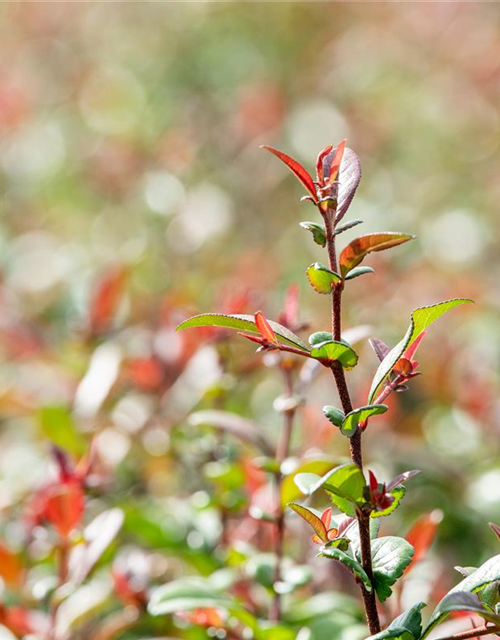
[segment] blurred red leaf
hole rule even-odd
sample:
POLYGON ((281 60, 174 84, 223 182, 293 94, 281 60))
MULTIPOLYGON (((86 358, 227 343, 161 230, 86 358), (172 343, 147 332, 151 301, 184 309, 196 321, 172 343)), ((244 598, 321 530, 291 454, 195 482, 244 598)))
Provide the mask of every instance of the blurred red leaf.
POLYGON ((406 536, 406 540, 414 547, 414 555, 410 564, 406 567, 405 572, 407 572, 417 563, 425 557, 436 536, 440 522, 442 521, 443 513, 439 510, 433 510, 433 511, 420 517, 412 527, 406 536))
POLYGON ((129 360, 126 367, 127 374, 134 385, 142 389, 151 391, 157 389, 162 383, 164 376, 163 368, 161 362, 154 357, 144 357, 129 360))
POLYGON ((74 481, 70 481, 59 485, 53 486, 46 497, 44 512, 46 518, 54 527, 60 536, 65 538, 80 524, 84 511, 84 496, 80 484, 74 481))
POLYGON ((19 556, 8 549, 4 544, 0 542, 0 575, 7 584, 13 586, 18 586, 22 583, 24 575, 24 570, 19 556))
POLYGON ((90 329, 92 333, 101 333, 109 328, 113 320, 124 292, 126 283, 129 276, 129 269, 121 265, 110 268, 95 284, 91 299, 89 314, 89 319, 90 329))

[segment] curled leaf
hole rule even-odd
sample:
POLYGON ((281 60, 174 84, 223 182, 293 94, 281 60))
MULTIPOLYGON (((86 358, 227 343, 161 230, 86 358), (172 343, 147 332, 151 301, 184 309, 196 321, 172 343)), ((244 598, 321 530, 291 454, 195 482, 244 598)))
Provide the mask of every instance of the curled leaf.
POLYGON ((333 340, 317 344, 311 350, 311 356, 321 360, 325 360, 330 362, 339 361, 345 369, 351 369, 358 363, 358 356, 352 348, 342 342, 333 340))
POLYGON ((374 269, 370 267, 362 266, 360 267, 356 267, 351 270, 345 277, 345 280, 350 280, 365 274, 374 273, 375 273, 374 269))
POLYGON ((341 425, 341 432, 348 437, 352 437, 356 432, 359 424, 364 423, 370 416, 377 415, 384 413, 388 410, 388 405, 379 404, 377 405, 367 405, 354 410, 347 414, 341 425))
POLYGON ((395 232, 380 232, 364 235, 359 237, 350 242, 342 251, 339 258, 339 262, 342 276, 346 277, 346 274, 363 261, 367 254, 388 249, 406 242, 414 238, 413 235, 395 232))
POLYGON ((305 221, 300 223, 301 227, 311 232, 314 240, 319 246, 325 247, 327 241, 326 237, 326 233, 324 225, 316 222, 305 221))
POLYGON ((309 266, 306 272, 309 281, 312 286, 318 293, 325 294, 329 294, 332 292, 332 288, 336 283, 341 281, 340 275, 329 269, 319 261, 309 266))
POLYGON ((330 405, 328 405, 323 407, 323 412, 325 416, 334 426, 341 427, 342 424, 345 418, 345 414, 340 410, 330 405))

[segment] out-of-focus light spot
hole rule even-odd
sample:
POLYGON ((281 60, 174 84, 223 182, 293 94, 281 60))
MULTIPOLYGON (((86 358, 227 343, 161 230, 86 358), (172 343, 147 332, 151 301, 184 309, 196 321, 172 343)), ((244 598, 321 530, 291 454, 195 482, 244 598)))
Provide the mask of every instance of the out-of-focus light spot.
POLYGON ((90 78, 84 86, 80 98, 80 109, 83 117, 89 128, 103 134, 120 134, 130 132, 140 121, 145 107, 145 98, 142 86, 134 76, 123 69, 114 67, 98 69, 90 78))
POLYGON ((348 125, 340 113, 333 107, 332 103, 325 101, 311 101, 299 105, 291 114, 288 120, 287 127, 292 147, 298 155, 311 160, 315 159, 318 153, 330 143, 335 144, 348 136, 348 125))
POLYGON ((75 412, 82 417, 90 417, 94 416, 106 398, 118 375, 122 356, 120 349, 115 345, 107 343, 97 348, 92 356, 89 367, 84 377, 77 388, 75 399, 75 412))
POLYGON ((111 466, 116 466, 126 457, 131 445, 130 438, 126 435, 113 428, 106 428, 96 437, 96 446, 100 457, 111 466))
POLYGON ((423 230, 425 238, 422 246, 432 261, 443 261, 455 264, 472 260, 483 251, 485 240, 485 235, 483 226, 480 220, 471 213, 465 210, 455 210, 443 214, 426 224, 423 230))
POLYGON ((12 242, 10 249, 10 260, 7 281, 9 287, 27 293, 35 293, 47 290, 59 283, 63 276, 67 265, 61 260, 56 239, 47 233, 39 232, 32 232, 21 236, 12 242))
POLYGON ((430 411, 425 418, 423 424, 425 435, 430 444, 443 455, 471 455, 480 445, 480 430, 478 424, 474 421, 470 415, 456 408, 451 410, 439 408, 430 411))
POLYGON ((131 394, 121 399, 117 404, 112 415, 113 422, 121 429, 132 433, 139 431, 145 424, 151 415, 153 410, 151 398, 137 394, 131 394))
POLYGON ((145 200, 149 208, 156 213, 166 216, 174 212, 181 204, 183 200, 185 192, 184 187, 180 180, 173 175, 167 172, 150 172, 145 177, 144 194, 145 200))
POLYGON ((203 547, 204 541, 203 535, 197 531, 192 531, 188 533, 187 539, 187 543, 190 548, 195 549, 199 549, 203 547))
POLYGON ((468 489, 467 496, 467 501, 471 507, 487 513, 491 513, 491 507, 500 504, 500 470, 496 469, 492 469, 482 475, 473 482, 468 489))
POLYGON ((207 241, 221 235, 229 228, 232 218, 232 207, 230 199, 224 191, 214 185, 207 183, 203 183, 188 193, 186 203, 175 221, 170 225, 168 235, 169 245, 171 249, 179 253, 191 253, 197 250, 207 241))
POLYGON ((183 342, 183 337, 177 333, 176 333, 174 329, 169 329, 165 328, 160 330, 155 336, 154 341, 154 352, 165 362, 175 362, 180 356, 182 352, 183 342))
POLYGON ((151 428, 147 429, 142 438, 143 445, 147 453, 153 456, 163 456, 168 452, 170 444, 170 440, 167 430, 159 426, 156 426, 151 428))
POLYGON ((5 172, 13 178, 35 180, 46 178, 56 172, 62 165, 65 155, 65 147, 63 135, 58 124, 54 122, 46 122, 42 123, 33 123, 20 130, 13 136, 8 139, 0 157, 1 165, 5 172))
POLYGON ((210 387, 220 380, 222 373, 220 366, 220 361, 216 351, 213 347, 207 346, 198 351, 190 360, 186 368, 163 398, 164 411, 168 415, 182 414, 190 410, 199 400, 205 392, 210 387))

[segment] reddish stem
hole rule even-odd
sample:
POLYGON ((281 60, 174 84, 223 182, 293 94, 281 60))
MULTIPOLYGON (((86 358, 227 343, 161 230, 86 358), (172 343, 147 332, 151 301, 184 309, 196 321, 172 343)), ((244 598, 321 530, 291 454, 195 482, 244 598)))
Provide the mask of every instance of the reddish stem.
MULTIPOLYGON (((361 565, 372 582, 373 574, 371 550, 370 520, 368 515, 359 512, 357 516, 360 538, 361 565)), ((377 608, 375 591, 368 592, 362 583, 360 587, 369 631, 373 635, 380 631, 380 622, 377 608)), ((333 287, 332 295, 332 336, 334 340, 341 340, 342 324, 341 309, 343 286, 343 282, 333 287)), ((338 391, 344 413, 349 413, 353 408, 343 368, 339 362, 334 362, 331 367, 338 391)), ((330 270, 337 272, 337 266, 334 231, 332 219, 335 212, 330 209, 325 212, 318 208, 325 222, 325 228, 330 270)), ((352 461, 362 470, 363 466, 361 439, 361 430, 359 429, 350 439, 350 453, 352 461)))
POLYGON ((436 640, 466 640, 472 638, 493 634, 500 632, 500 627, 494 625, 492 626, 484 625, 483 627, 479 627, 462 632, 449 636, 439 638, 436 640))

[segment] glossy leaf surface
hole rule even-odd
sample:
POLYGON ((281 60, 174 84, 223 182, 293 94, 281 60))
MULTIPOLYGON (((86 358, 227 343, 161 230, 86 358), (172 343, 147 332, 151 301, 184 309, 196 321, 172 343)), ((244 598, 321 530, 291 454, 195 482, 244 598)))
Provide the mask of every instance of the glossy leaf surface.
MULTIPOLYGON (((194 316, 186 320, 179 324, 176 330, 179 331, 187 328, 212 326, 250 332, 260 334, 255 322, 254 316, 243 314, 225 314, 209 313, 194 316)), ((304 351, 310 351, 298 336, 285 327, 274 321, 268 320, 269 324, 279 340, 284 343, 298 348, 304 351)))
POLYGON ((339 257, 339 263, 342 276, 346 276, 346 274, 363 261, 364 258, 370 253, 385 250, 402 244, 414 238, 413 235, 396 232, 381 232, 363 235, 350 242, 342 251, 339 257))
POLYGON ((372 416, 385 413, 388 409, 388 405, 378 404, 376 405, 367 405, 356 409, 346 415, 341 426, 341 432, 348 437, 352 437, 357 430, 359 424, 363 422, 372 416))
POLYGON ((432 630, 449 613, 448 604, 455 600, 449 598, 450 595, 464 592, 475 593, 487 584, 500 579, 500 555, 496 555, 488 560, 482 565, 465 578, 449 592, 440 602, 434 611, 422 637, 426 637, 432 630))
POLYGON ((317 197, 316 190, 313 179, 304 167, 298 162, 286 154, 276 149, 266 145, 262 145, 262 148, 268 151, 276 156, 287 166, 303 185, 312 197, 316 200, 317 197))
POLYGON ((385 380, 403 354, 419 336, 424 331, 436 320, 450 310, 456 307, 466 303, 472 302, 472 300, 460 298, 441 302, 433 305, 417 308, 412 312, 410 325, 404 337, 385 357, 379 366, 375 374, 370 391, 368 401, 372 403, 382 384, 385 380))
POLYGON ((306 273, 308 279, 311 285, 318 293, 325 294, 330 294, 335 283, 342 281, 340 275, 332 271, 320 262, 317 262, 312 264, 307 268, 306 273))
POLYGON ((337 548, 325 546, 321 549, 320 556, 330 558, 338 561, 345 565, 355 576, 357 578, 362 581, 367 591, 372 592, 372 586, 369 578, 359 562, 358 562, 351 556, 337 548))
POLYGON ((324 224, 309 221, 305 221, 300 223, 301 227, 311 232, 314 242, 322 247, 326 247, 326 233, 325 229, 324 224))
POLYGON ((311 349, 311 355, 316 358, 332 361, 339 361, 345 369, 352 369, 358 363, 358 356, 352 348, 342 342, 333 340, 320 343, 318 344, 311 349))

